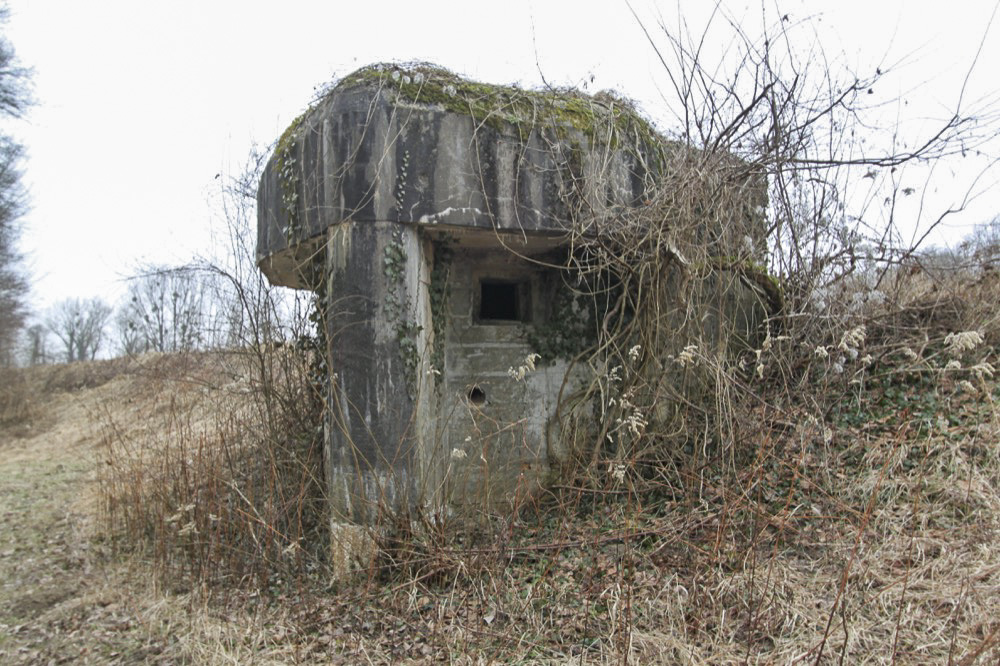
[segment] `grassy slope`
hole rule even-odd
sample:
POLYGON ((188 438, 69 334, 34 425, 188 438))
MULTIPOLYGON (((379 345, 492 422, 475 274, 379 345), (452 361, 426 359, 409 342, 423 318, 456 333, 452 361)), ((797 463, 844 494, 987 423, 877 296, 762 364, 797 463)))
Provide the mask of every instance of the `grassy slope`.
POLYGON ((98 547, 93 543, 93 482, 99 431, 96 412, 100 403, 120 401, 128 391, 121 379, 109 381, 122 364, 99 363, 64 367, 50 367, 5 374, 4 381, 31 401, 0 429, 0 581, 0 660, 5 663, 88 662, 115 661, 116 655, 130 660, 161 650, 157 640, 147 640, 130 605, 129 595, 108 584, 98 547))
POLYGON ((955 374, 924 364, 889 364, 871 372, 865 389, 849 392, 822 426, 801 413, 761 408, 744 413, 758 435, 747 449, 755 452, 734 475, 663 482, 661 493, 629 494, 630 477, 598 494, 563 494, 561 510, 488 525, 488 539, 468 548, 452 534, 404 542, 389 570, 372 567, 330 589, 322 577, 276 582, 264 590, 238 581, 210 602, 178 580, 169 586, 152 584, 143 560, 113 558, 97 535, 94 466, 101 463, 103 435, 112 422, 131 439, 154 438, 179 414, 211 428, 211 415, 198 411, 209 389, 237 385, 241 381, 211 362, 160 356, 134 363, 103 362, 33 369, 5 379, 32 402, 0 430, 0 660, 6 663, 333 663, 450 661, 454 663, 621 663, 622 654, 641 663, 834 663, 997 663, 1000 620, 1000 445, 995 383, 985 375, 972 393, 955 374))
POLYGON ((104 463, 105 443, 112 422, 130 437, 153 439, 180 411, 198 417, 196 405, 202 401, 207 385, 233 385, 233 378, 220 374, 218 365, 204 359, 150 355, 134 361, 102 361, 4 372, 0 414, 0 663, 73 664, 206 663, 205 649, 220 657, 245 655, 260 625, 251 615, 232 627, 238 637, 229 641, 229 632, 188 594, 165 590, 149 577, 149 567, 141 560, 114 556, 99 533, 96 471, 104 463))

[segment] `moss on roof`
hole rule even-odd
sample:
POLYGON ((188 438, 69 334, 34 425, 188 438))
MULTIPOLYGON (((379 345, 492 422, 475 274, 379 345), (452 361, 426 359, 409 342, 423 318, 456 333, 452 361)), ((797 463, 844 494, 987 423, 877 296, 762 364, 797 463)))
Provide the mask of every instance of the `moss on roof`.
POLYGON ((585 134, 591 144, 600 143, 614 147, 644 144, 648 150, 659 147, 663 139, 650 123, 640 115, 630 101, 610 92, 603 92, 590 96, 569 88, 538 90, 527 90, 512 86, 487 84, 468 80, 446 69, 426 63, 388 64, 382 63, 364 67, 340 79, 331 89, 330 93, 365 86, 372 86, 388 92, 398 101, 438 108, 445 111, 467 115, 484 125, 503 133, 517 134, 523 141, 534 130, 548 130, 560 136, 573 129, 585 134))

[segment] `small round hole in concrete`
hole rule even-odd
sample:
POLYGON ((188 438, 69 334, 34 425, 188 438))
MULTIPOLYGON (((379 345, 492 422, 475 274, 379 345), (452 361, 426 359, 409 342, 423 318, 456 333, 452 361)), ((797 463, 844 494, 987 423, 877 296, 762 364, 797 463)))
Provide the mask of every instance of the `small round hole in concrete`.
POLYGON ((485 404, 486 400, 485 392, 478 386, 474 386, 468 393, 468 398, 470 403, 476 406, 481 406, 485 404))

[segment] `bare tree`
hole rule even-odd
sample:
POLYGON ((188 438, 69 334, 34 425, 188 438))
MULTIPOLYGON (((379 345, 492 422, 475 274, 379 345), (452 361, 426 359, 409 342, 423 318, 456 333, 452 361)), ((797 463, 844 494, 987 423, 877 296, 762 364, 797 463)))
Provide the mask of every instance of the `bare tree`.
POLYGON ((312 311, 312 298, 303 292, 271 285, 257 266, 255 257, 257 214, 257 188, 268 154, 253 148, 242 171, 222 182, 217 201, 225 228, 224 237, 227 243, 222 249, 222 257, 206 258, 200 261, 205 270, 216 275, 221 317, 226 334, 223 344, 229 347, 261 347, 274 342, 312 336, 315 322, 302 313, 312 311))
POLYGON ((111 307, 98 297, 86 300, 72 299, 62 301, 52 311, 46 321, 46 326, 58 337, 65 347, 65 358, 67 362, 94 359, 104 340, 105 326, 112 312, 111 307))
POLYGON ((32 366, 47 363, 51 361, 51 357, 48 348, 48 332, 44 326, 40 324, 34 324, 27 329, 27 363, 32 366))
MULTIPOLYGON (((894 86, 895 66, 884 59, 861 72, 852 69, 816 42, 813 21, 767 10, 762 13, 760 35, 749 24, 718 6, 704 30, 691 32, 643 20, 633 12, 663 66, 666 83, 665 110, 672 120, 678 142, 696 149, 707 159, 730 154, 739 158, 751 174, 768 189, 760 210, 770 273, 783 282, 787 313, 807 310, 833 316, 831 293, 842 293, 846 286, 862 280, 873 289, 886 288, 885 278, 893 268, 913 257, 935 229, 969 202, 974 184, 944 210, 936 210, 919 192, 923 178, 925 190, 933 175, 920 169, 939 160, 992 151, 1000 118, 994 108, 958 97, 935 123, 905 124, 887 109, 905 107, 905 100, 882 99, 882 90, 894 86), (729 45, 717 60, 707 56, 704 44, 721 38, 729 45), (908 197, 922 201, 918 210, 903 203, 908 197)), ((790 316, 784 323, 806 337, 832 331, 826 319, 790 316)), ((997 166, 996 160, 982 164, 976 183, 997 166)), ((979 65, 976 57, 970 64, 969 75, 979 65)))
MULTIPOLYGON (((0 134, 0 365, 12 362, 14 347, 27 315, 26 296, 28 292, 28 281, 16 246, 20 231, 18 223, 26 208, 26 196, 22 186, 20 166, 23 154, 22 146, 5 134, 0 134)), ((19 66, 14 49, 4 37, 0 34, 0 117, 21 117, 31 103, 30 72, 19 66)), ((0 4, 0 24, 4 23, 8 13, 6 6, 0 4)))
POLYGON ((995 265, 1000 257, 1000 215, 987 222, 978 226, 962 241, 961 248, 965 254, 971 255, 974 259, 983 265, 995 265))
MULTIPOLYGON (((13 47, 4 36, 0 35, 0 114, 9 117, 21 117, 33 102, 32 92, 30 84, 31 71, 20 65, 13 47)), ((0 24, 5 23, 10 13, 4 1, 0 6, 0 24)))
POLYGON ((119 353, 129 356, 140 354, 149 350, 149 346, 142 332, 142 328, 137 322, 132 309, 128 303, 118 309, 114 317, 113 323, 117 340, 119 353))
POLYGON ((205 340, 206 309, 212 307, 204 279, 195 270, 185 267, 174 268, 155 266, 147 269, 131 281, 126 301, 119 312, 116 323, 119 335, 119 342, 126 353, 151 350, 169 352, 191 350, 202 346, 205 340))

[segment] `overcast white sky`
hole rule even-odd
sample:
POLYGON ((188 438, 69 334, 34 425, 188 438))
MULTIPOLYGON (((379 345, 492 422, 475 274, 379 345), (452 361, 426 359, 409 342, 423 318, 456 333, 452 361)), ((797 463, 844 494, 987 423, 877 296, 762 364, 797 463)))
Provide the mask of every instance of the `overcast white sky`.
MULTIPOLYGON (((663 122, 665 74, 624 1, 507 0, 501 3, 425 1, 338 2, 176 0, 156 3, 133 0, 8 0, 12 15, 5 30, 24 64, 33 68, 38 105, 27 120, 11 126, 29 149, 26 177, 34 203, 25 220, 24 248, 30 257, 39 311, 66 297, 102 295, 112 300, 122 291, 121 279, 140 261, 182 262, 208 246, 215 217, 209 201, 219 185, 215 175, 239 170, 252 143, 269 144, 308 103, 316 87, 373 61, 429 60, 481 81, 538 86, 541 72, 550 83, 615 89, 637 100, 646 113, 663 122)), ((900 64, 894 90, 878 91, 889 99, 903 95, 922 118, 948 116, 995 8, 995 1, 853 0, 732 1, 724 3, 728 14, 759 27, 762 5, 772 18, 786 12, 795 20, 814 15, 827 52, 868 74, 877 65, 900 64)), ((634 0, 633 7, 654 31, 658 19, 676 26, 680 14, 697 33, 706 21, 708 2, 634 0)), ((966 92, 968 101, 986 99, 1000 88, 1000 42, 994 26, 966 92)), ((961 197, 982 163, 966 161, 941 165, 934 202, 938 209, 961 197)), ((951 238, 1000 212, 995 173, 976 186, 985 193, 965 212, 950 219, 951 238)), ((709 42, 707 51, 718 53, 725 45, 709 42)))

